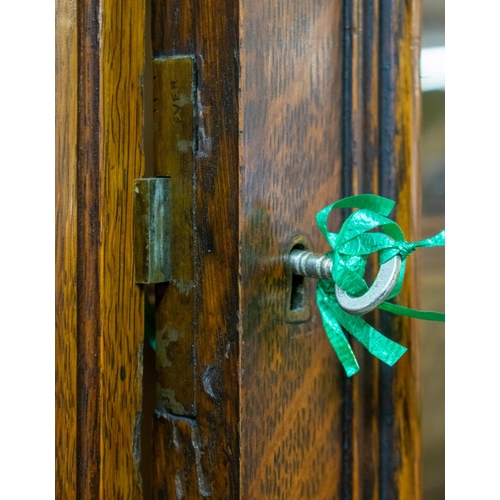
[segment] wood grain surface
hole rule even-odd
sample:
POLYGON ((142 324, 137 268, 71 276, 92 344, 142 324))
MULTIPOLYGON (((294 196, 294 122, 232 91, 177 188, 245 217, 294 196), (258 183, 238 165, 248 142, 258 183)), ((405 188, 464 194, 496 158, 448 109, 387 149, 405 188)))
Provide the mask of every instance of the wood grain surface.
MULTIPOLYGON (((197 467, 188 467, 181 476, 176 469, 176 462, 168 459, 173 451, 167 446, 174 441, 165 432, 181 432, 192 419, 180 420, 165 412, 165 403, 160 399, 154 433, 156 463, 153 476, 154 498, 164 498, 164 491, 175 491, 175 478, 183 478, 186 491, 193 491, 191 484, 199 485, 192 497, 239 498, 238 371, 239 367, 238 240, 239 125, 238 120, 238 3, 231 0, 219 2, 179 2, 166 0, 152 3, 152 17, 153 57, 194 54, 198 81, 196 118, 197 146, 195 161, 195 201, 194 205, 196 245, 193 257, 196 266, 194 274, 195 312, 192 321, 196 335, 194 392, 196 399, 195 426, 197 433, 192 438, 192 448, 200 451, 197 467)), ((164 301, 157 313, 157 321, 172 305, 164 301)), ((185 449, 187 464, 193 451, 185 449)), ((178 370, 185 371, 191 367, 179 366, 178 370)))
POLYGON ((78 91, 78 37, 76 5, 62 0, 57 0, 56 5, 56 130, 56 258, 56 334, 55 338, 56 356, 55 377, 56 465, 56 474, 55 481, 57 498, 76 498, 77 461, 77 375, 76 371, 77 363, 76 313, 77 227, 77 190, 76 186, 77 164, 78 91))
POLYGON ((244 2, 241 53, 242 77, 242 155, 240 235, 241 256, 240 281, 242 329, 241 370, 241 498, 297 499, 304 498, 327 499, 339 492, 342 479, 342 403, 341 398, 342 370, 324 333, 314 298, 315 282, 310 288, 311 319, 301 324, 286 324, 285 319, 286 273, 284 269, 284 255, 290 239, 297 234, 304 235, 317 253, 328 249, 315 224, 315 214, 322 208, 342 196, 342 89, 343 11, 340 2, 244 2))
POLYGON ((139 1, 85 0, 77 3, 59 1, 57 8, 59 30, 58 49, 61 53, 58 92, 59 109, 67 111, 56 114, 60 149, 56 202, 58 233, 57 265, 63 284, 57 286, 64 295, 56 304, 58 317, 57 332, 57 378, 65 380, 56 386, 57 400, 63 402, 64 413, 57 421, 56 455, 59 466, 56 482, 58 498, 142 498, 141 479, 139 470, 142 372, 142 353, 144 326, 141 288, 134 284, 133 261, 133 180, 142 176, 144 167, 142 93, 144 57, 144 5, 139 1))

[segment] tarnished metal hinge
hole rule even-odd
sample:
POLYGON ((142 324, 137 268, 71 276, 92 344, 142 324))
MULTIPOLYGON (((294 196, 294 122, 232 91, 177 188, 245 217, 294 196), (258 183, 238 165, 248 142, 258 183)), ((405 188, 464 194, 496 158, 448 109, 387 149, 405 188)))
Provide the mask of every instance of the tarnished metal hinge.
POLYGON ((153 100, 154 144, 153 165, 155 178, 135 179, 134 228, 135 260, 135 283, 151 284, 172 281, 188 282, 193 279, 191 266, 184 261, 192 260, 193 234, 188 228, 193 226, 193 215, 194 193, 193 189, 194 167, 194 123, 195 103, 194 60, 193 56, 176 56, 172 57, 153 59, 153 100), (176 249, 171 249, 171 239, 176 240, 176 249))
POLYGON ((170 178, 145 178, 134 180, 134 236, 135 258, 135 279, 136 283, 152 284, 170 281, 171 273, 171 191, 170 178))

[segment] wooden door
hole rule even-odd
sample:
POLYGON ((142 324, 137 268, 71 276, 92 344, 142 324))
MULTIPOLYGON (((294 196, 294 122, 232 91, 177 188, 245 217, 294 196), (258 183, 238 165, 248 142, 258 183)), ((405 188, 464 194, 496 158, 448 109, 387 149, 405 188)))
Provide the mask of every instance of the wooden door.
MULTIPOLYGON (((380 313, 370 318, 385 334, 410 349, 393 368, 378 362, 353 341, 361 372, 347 379, 324 333, 314 298, 315 281, 304 279, 305 292, 300 314, 290 314, 291 279, 284 266, 286 255, 297 241, 317 253, 329 250, 315 225, 315 214, 326 205, 353 193, 378 193, 397 201, 396 220, 410 240, 416 239, 419 208, 419 2, 396 0, 362 1, 152 0, 149 8, 139 0, 57 0, 57 240, 56 489, 58 498, 371 499, 420 498, 420 425, 417 330, 413 320, 380 313), (172 276, 169 282, 156 285, 156 362, 145 355, 144 288, 134 280, 133 215, 134 179, 143 178, 148 161, 155 176, 169 176, 172 188, 172 276), (192 141, 177 147, 173 163, 164 156, 166 136, 176 132, 165 110, 176 80, 163 78, 165 59, 189 55, 193 67, 192 141), (149 160, 147 130, 155 129, 155 143, 149 160), (143 376, 151 371, 156 363, 156 381, 143 376), (154 393, 154 412, 144 403, 154 393), (150 42, 153 60, 145 56, 150 42), (148 74, 154 78, 148 91, 148 74)), ((416 286, 411 266, 400 301, 414 307, 416 286)))

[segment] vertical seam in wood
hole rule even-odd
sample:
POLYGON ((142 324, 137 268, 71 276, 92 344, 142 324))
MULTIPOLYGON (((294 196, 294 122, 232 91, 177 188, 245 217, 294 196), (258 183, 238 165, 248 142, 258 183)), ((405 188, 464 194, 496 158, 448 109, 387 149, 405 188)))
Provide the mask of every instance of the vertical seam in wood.
MULTIPOLYGON (((343 101, 342 112, 342 176, 343 196, 351 196, 353 192, 352 181, 353 183, 352 118, 353 97, 352 93, 353 77, 353 48, 352 44, 353 0, 344 0, 342 13, 344 34, 343 39, 342 84, 342 96, 343 101)), ((340 499, 345 500, 351 500, 353 493, 353 385, 352 378, 347 377, 342 372, 341 377, 341 393, 342 403, 341 407, 342 451, 341 479, 339 484, 340 488, 340 499)), ((347 209, 343 215, 348 216, 347 209)))
MULTIPOLYGON (((391 59, 392 51, 392 33, 391 29, 392 23, 393 0, 380 0, 379 61, 379 80, 380 84, 379 103, 379 177, 378 181, 380 194, 390 198, 394 198, 393 188, 386 181, 391 179, 394 165, 392 156, 394 136, 393 129, 395 116, 393 112, 395 83, 392 81, 393 63, 391 59)), ((394 405, 392 399, 392 390, 394 375, 391 368, 381 363, 380 368, 379 388, 380 408, 379 424, 380 428, 380 467, 379 494, 381 499, 393 498, 394 471, 391 466, 390 456, 392 452, 394 442, 392 433, 394 422, 394 405)), ((380 326, 385 330, 389 325, 390 317, 385 311, 380 311, 380 326)))

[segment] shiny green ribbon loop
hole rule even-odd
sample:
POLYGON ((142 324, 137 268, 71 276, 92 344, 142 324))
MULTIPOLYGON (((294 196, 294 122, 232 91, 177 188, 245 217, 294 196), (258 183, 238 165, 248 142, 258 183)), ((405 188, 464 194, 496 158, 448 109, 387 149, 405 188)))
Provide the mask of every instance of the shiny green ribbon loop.
MULTIPOLYGON (((376 252, 380 252, 380 264, 385 263, 396 255, 400 255, 402 260, 401 271, 395 287, 388 299, 388 301, 400 293, 404 278, 407 257, 418 248, 426 248, 445 245, 445 230, 430 238, 415 242, 406 242, 403 233, 397 224, 388 217, 395 204, 392 200, 375 195, 365 194, 342 199, 320 211, 316 216, 317 226, 334 251, 327 253, 333 259, 332 280, 322 279, 318 281, 317 292, 317 301, 326 333, 348 376, 353 376, 360 368, 343 330, 347 331, 363 345, 374 356, 391 366, 406 352, 406 348, 389 339, 368 324, 360 317, 349 314, 340 307, 335 297, 335 284, 352 296, 362 296, 369 288, 363 277, 368 256, 376 252), (328 216, 333 209, 358 209, 345 220, 338 234, 327 230, 328 216)), ((434 321, 445 321, 444 313, 415 310, 386 301, 378 306, 380 309, 399 315, 434 321)))

